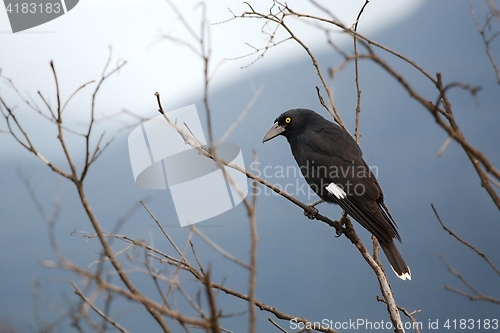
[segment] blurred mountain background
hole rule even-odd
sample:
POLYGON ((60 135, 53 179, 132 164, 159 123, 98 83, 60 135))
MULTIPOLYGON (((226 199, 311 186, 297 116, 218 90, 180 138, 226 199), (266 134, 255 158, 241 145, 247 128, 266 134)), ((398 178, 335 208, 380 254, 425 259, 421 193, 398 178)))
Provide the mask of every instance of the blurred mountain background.
MULTIPOLYGON (((500 298, 499 278, 474 253, 462 246, 441 228, 431 208, 433 202, 446 225, 488 255, 494 263, 499 263, 498 240, 500 226, 497 209, 480 184, 480 180, 462 149, 453 141, 441 157, 436 154, 448 136, 435 123, 432 116, 410 97, 397 82, 376 65, 368 61, 360 61, 360 83, 362 91, 361 144, 367 164, 376 167, 387 205, 398 224, 403 241, 399 248, 412 271, 412 281, 401 281, 388 271, 388 277, 398 304, 410 311, 421 309, 416 316, 426 329, 429 321, 452 319, 498 319, 498 305, 474 301, 445 290, 444 285, 464 287, 447 269, 439 254, 485 294, 500 298)), ((30 198, 28 187, 32 190, 49 216, 56 200, 63 208, 53 231, 59 250, 71 260, 85 267, 95 261, 100 248, 96 239, 88 239, 74 231, 92 231, 75 191, 69 182, 56 175, 12 140, 7 134, 0 134, 0 280, 0 322, 19 332, 33 331, 36 327, 32 286, 37 285, 42 299, 46 298, 58 305, 60 309, 53 309, 42 300, 38 305, 42 320, 53 319, 75 299, 70 280, 79 278, 66 272, 44 268, 40 261, 58 259, 50 247, 49 229, 30 198)), ((375 301, 380 291, 372 272, 346 237, 334 238, 335 231, 321 222, 308 220, 298 207, 260 187, 257 217, 259 238, 256 298, 285 312, 313 320, 349 321, 360 318, 372 321, 388 320, 385 304, 375 301)), ((419 1, 401 20, 384 17, 384 27, 372 30, 359 26, 360 32, 413 60, 433 75, 441 71, 445 84, 456 81, 482 87, 475 98, 459 88, 449 91, 454 112, 465 136, 496 165, 500 165, 499 143, 500 97, 495 75, 467 3, 450 0, 419 1)), ((261 88, 261 93, 244 119, 226 140, 241 147, 248 168, 253 159, 252 152, 257 151, 260 170, 267 166, 265 178, 282 186, 293 184, 291 193, 304 202, 315 201, 316 197, 303 192, 305 180, 291 172, 283 177, 275 172, 296 164, 284 138, 261 144, 262 137, 280 113, 291 108, 306 107, 329 117, 318 101, 315 88, 320 82, 305 52, 298 46, 291 47, 268 62, 267 56, 214 86, 211 91, 214 138, 220 138, 261 88)), ((98 77, 106 60, 106 43, 113 46, 114 59, 127 58, 104 29, 104 42, 75 41, 75 49, 86 49, 80 58, 65 59, 64 49, 43 50, 38 57, 27 38, 48 39, 53 46, 59 35, 69 38, 64 32, 0 35, 7 45, 25 45, 16 49, 3 48, 0 57, 1 76, 12 78, 22 93, 28 92, 35 98, 37 88, 54 99, 54 87, 48 61, 53 58, 65 95, 87 80, 98 77), (29 63, 28 49, 39 62, 29 63)), ((151 41, 140 46, 145 54, 153 54, 148 71, 134 58, 103 86, 97 101, 98 110, 111 113, 126 109, 146 117, 156 116, 155 90, 160 92, 167 110, 195 103, 205 125, 201 89, 181 74, 155 70, 156 60, 169 61, 169 54, 181 47, 166 41, 154 43, 163 22, 153 21, 157 35, 142 37, 151 41), (181 94, 169 90, 166 81, 179 83, 181 94), (126 105, 136 97, 147 103, 126 105)), ((180 228, 169 191, 144 190, 136 186, 131 171, 127 143, 131 128, 120 133, 91 169, 85 186, 90 203, 104 230, 111 231, 118 220, 143 199, 175 240, 183 245, 189 230, 180 228)), ((248 261, 249 227, 242 205, 196 226, 228 252, 248 261)), ((4 83, 0 91, 3 98, 12 102, 46 155, 63 164, 62 153, 54 144, 56 132, 19 101, 12 90, 4 83)), ((203 261, 212 264, 215 279, 246 294, 247 273, 199 240, 196 244, 203 261)), ((118 232, 136 239, 143 239, 166 251, 172 250, 145 210, 137 207, 118 232)), ((335 77, 334 88, 336 103, 347 126, 353 133, 356 98, 353 68, 351 64, 335 77)), ((126 303, 111 311, 112 315, 130 331, 156 331, 157 327, 146 314, 126 303)), ((437 100, 436 89, 415 70, 397 58, 386 56, 386 60, 431 101, 437 100)), ((314 42, 316 54, 324 70, 340 64, 341 58, 324 43, 314 42)), ((68 109, 76 124, 88 115, 89 101, 78 97, 68 109)), ((220 306, 226 313, 246 311, 246 304, 220 295, 220 306)), ((224 320, 223 325, 236 332, 246 330, 246 317, 236 316, 224 320)), ((341 209, 323 203, 318 210, 333 219, 340 218, 341 209)), ((267 313, 259 312, 258 332, 271 331, 267 313)), ((75 13, 96 2, 83 2, 61 20, 81 20, 75 13)), ((480 20, 485 20, 486 2, 472 2, 480 20)), ((371 243, 369 235, 355 222, 355 227, 366 246, 371 243)), ((168 11, 168 7, 150 5, 148 11, 168 11)), ((491 44, 493 55, 500 55, 499 43, 491 44)), ((378 2, 373 1, 365 10, 367 17, 378 2)), ((126 246, 115 240, 113 247, 118 251, 126 246)), ((109 24, 109 35, 122 27, 109 24)), ((130 27, 144 28, 130 18, 130 27)), ((342 49, 351 50, 351 43, 341 43, 342 49)), ((47 29, 60 29, 56 20, 47 29)), ((224 28, 223 24, 213 26, 214 33, 224 28)), ((134 279, 140 281, 146 278, 135 272, 134 279)), ((71 331, 67 322, 59 331, 71 331)), ((104 6, 110 16, 119 14, 104 6)), ((249 64, 254 57, 237 61, 249 64)), ((73 149, 82 148, 75 142, 70 143, 73 149)))

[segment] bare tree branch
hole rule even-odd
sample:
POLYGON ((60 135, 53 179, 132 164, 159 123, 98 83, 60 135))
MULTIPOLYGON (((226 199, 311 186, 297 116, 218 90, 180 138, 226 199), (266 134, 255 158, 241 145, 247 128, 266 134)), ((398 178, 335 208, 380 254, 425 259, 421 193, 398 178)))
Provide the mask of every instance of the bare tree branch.
POLYGON ((469 5, 471 13, 477 29, 483 41, 485 47, 485 51, 494 71, 497 81, 500 86, 500 72, 495 59, 491 51, 490 44, 500 35, 500 31, 496 32, 489 37, 487 37, 487 29, 491 31, 492 21, 494 18, 498 18, 498 13, 492 2, 493 1, 489 1, 490 7, 490 12, 487 16, 485 21, 483 25, 480 24, 475 12, 472 1, 469 0, 469 5))

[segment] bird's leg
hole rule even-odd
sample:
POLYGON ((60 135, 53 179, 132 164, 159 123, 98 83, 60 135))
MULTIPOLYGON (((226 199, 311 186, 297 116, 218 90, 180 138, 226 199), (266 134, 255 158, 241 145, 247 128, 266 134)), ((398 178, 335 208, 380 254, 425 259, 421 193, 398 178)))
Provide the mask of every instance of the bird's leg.
POLYGON ((336 233, 335 237, 337 238, 341 236, 347 229, 344 227, 346 224, 346 220, 349 218, 344 210, 342 217, 338 220, 334 222, 335 224, 336 233))
POLYGON ((344 219, 341 219, 334 222, 335 224, 336 233, 335 236, 336 238, 340 237, 343 233, 345 229, 344 226, 344 219))
POLYGON ((304 215, 310 219, 313 220, 318 212, 318 210, 314 207, 317 205, 324 202, 323 198, 319 200, 306 205, 311 208, 308 210, 304 210, 304 215))

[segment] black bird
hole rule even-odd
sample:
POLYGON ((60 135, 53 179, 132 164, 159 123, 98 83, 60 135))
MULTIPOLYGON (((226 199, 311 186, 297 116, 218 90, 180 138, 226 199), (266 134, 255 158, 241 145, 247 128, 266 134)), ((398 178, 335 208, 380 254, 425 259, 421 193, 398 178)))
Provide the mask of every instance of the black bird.
POLYGON ((327 120, 313 111, 306 109, 292 109, 281 114, 263 138, 263 143, 279 135, 285 136, 290 145, 292 153, 307 182, 314 192, 324 201, 338 205, 372 234, 377 238, 393 270, 399 278, 412 280, 410 270, 393 241, 394 237, 401 241, 396 224, 385 205, 382 191, 374 175, 363 159, 361 149, 352 137, 341 127, 327 120))

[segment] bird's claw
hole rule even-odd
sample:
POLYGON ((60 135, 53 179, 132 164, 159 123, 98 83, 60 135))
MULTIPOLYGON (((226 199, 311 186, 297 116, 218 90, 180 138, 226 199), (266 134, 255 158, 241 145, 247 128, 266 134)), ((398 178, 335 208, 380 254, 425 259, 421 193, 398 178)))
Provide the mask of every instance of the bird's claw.
POLYGON ((334 226, 336 230, 335 238, 336 238, 340 237, 343 233, 345 229, 343 225, 343 224, 342 220, 338 220, 334 222, 334 226))
POLYGON ((304 210, 304 215, 310 219, 311 220, 315 218, 316 214, 318 214, 318 210, 314 207, 317 205, 324 202, 324 201, 325 200, 321 199, 317 201, 315 201, 307 205, 310 208, 304 210))

